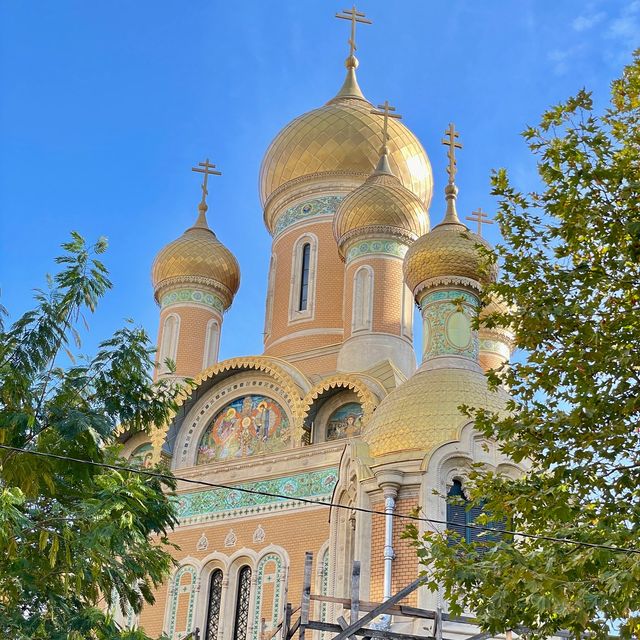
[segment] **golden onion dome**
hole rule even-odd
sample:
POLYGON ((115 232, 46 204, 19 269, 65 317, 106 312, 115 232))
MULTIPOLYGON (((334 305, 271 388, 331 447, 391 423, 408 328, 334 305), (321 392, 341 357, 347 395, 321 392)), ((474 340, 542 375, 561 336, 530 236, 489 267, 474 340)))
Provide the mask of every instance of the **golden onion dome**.
POLYGON ((429 217, 424 205, 417 196, 403 185, 390 169, 385 147, 377 167, 373 174, 359 187, 353 191, 343 200, 338 209, 334 221, 334 234, 341 251, 345 241, 361 232, 384 230, 400 237, 412 241, 429 231, 429 217))
POLYGON ((459 408, 462 404, 491 411, 500 412, 504 410, 508 399, 507 392, 500 388, 495 391, 489 390, 486 377, 482 372, 461 368, 440 368, 419 371, 387 396, 381 403, 366 427, 362 437, 369 444, 371 455, 378 457, 394 454, 412 455, 411 451, 424 455, 438 446, 459 438, 461 428, 470 420, 460 412, 459 408))
MULTIPOLYGON (((369 176, 376 165, 379 156, 380 126, 379 117, 371 113, 372 105, 364 98, 355 78, 356 59, 351 57, 347 59, 347 79, 336 97, 323 106, 299 116, 281 130, 270 145, 264 157, 260 172, 260 194, 263 207, 277 189, 293 180, 307 176, 335 175, 369 176)), ((430 162, 425 151, 416 136, 396 118, 389 121, 389 163, 393 172, 404 186, 414 193, 427 209, 431 200, 433 179, 430 162)), ((274 221, 269 216, 265 221, 271 231, 274 221)))
POLYGON ((487 265, 477 246, 479 244, 489 248, 489 243, 479 235, 470 231, 466 226, 459 221, 455 207, 455 200, 457 189, 454 184, 449 184, 446 189, 448 203, 445 219, 430 232, 422 236, 411 245, 404 259, 404 274, 406 283, 415 295, 420 284, 428 279, 446 276, 467 278, 484 284, 496 281, 497 276, 497 264, 487 265))
POLYGON ((240 285, 240 270, 236 258, 218 239, 207 223, 206 218, 207 205, 201 202, 199 206, 199 215, 195 225, 186 230, 183 235, 167 245, 157 254, 152 267, 152 278, 156 300, 159 300, 161 291, 175 284, 198 284, 215 289, 221 296, 225 309, 229 307, 240 285))

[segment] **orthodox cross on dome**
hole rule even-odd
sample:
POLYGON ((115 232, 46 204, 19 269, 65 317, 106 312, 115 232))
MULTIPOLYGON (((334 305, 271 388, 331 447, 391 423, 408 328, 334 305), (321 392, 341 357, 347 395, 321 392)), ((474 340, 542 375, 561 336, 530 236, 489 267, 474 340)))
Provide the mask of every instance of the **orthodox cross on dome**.
POLYGON ((348 9, 336 14, 334 17, 351 21, 351 33, 349 41, 350 49, 349 57, 353 57, 357 48, 355 40, 356 30, 356 23, 369 24, 373 23, 365 17, 365 13, 357 11, 355 3, 352 8, 348 9))
POLYGON ((465 219, 473 222, 477 222, 477 231, 478 235, 482 236, 482 224, 493 224, 493 221, 488 218, 488 214, 485 212, 483 212, 481 208, 476 209, 478 210, 472 212, 471 216, 466 217, 465 219))
POLYGON ((372 114, 383 116, 383 148, 386 147, 386 144, 389 139, 388 130, 388 118, 402 119, 401 115, 393 112, 397 109, 389 104, 387 99, 383 104, 374 109, 370 110, 372 114))
POLYGON ((457 172, 457 165, 455 155, 455 150, 463 148, 461 143, 457 141, 459 134, 455 129, 455 125, 450 122, 448 129, 444 131, 446 137, 442 140, 442 144, 449 147, 447 154, 449 161, 447 168, 447 172, 449 176, 449 184, 453 184, 455 181, 455 176, 457 172))
POLYGON ((206 197, 208 194, 207 186, 208 182, 208 175, 222 175, 220 171, 216 170, 216 165, 210 163, 208 158, 203 162, 199 162, 197 167, 192 167, 192 171, 204 174, 203 181, 201 186, 202 192, 202 197, 201 204, 206 204, 206 197))

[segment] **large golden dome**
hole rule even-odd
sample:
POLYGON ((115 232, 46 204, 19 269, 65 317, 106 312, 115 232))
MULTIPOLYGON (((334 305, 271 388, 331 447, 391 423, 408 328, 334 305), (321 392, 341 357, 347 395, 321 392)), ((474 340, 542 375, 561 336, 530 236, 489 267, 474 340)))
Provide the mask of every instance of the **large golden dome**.
POLYGON ((509 395, 502 389, 492 391, 488 389, 486 377, 482 372, 459 368, 441 368, 418 372, 387 396, 381 403, 365 429, 363 439, 368 442, 371 454, 377 457, 414 451, 426 454, 440 445, 458 439, 461 426, 469 422, 469 418, 463 415, 458 408, 461 404, 498 412, 504 410, 509 395))
MULTIPOLYGON (((336 97, 325 105, 301 115, 284 127, 269 146, 262 163, 260 174, 260 193, 263 206, 274 192, 285 183, 300 177, 321 174, 335 175, 339 174, 369 176, 376 165, 379 156, 381 125, 379 116, 371 113, 372 105, 363 97, 355 80, 354 67, 350 67, 347 60, 348 74, 346 83, 336 97)), ((398 120, 392 118, 389 123, 389 161, 391 168, 402 184, 413 192, 428 209, 432 192, 432 173, 429 159, 421 144, 414 134, 398 120)), ((272 228, 273 220, 266 220, 268 228, 272 228)))
POLYGON ((155 258, 152 269, 152 278, 156 299, 160 299, 160 291, 174 284, 198 284, 211 287, 221 295, 225 309, 230 305, 240 283, 240 270, 236 258, 217 238, 206 222, 205 214, 206 208, 201 203, 199 216, 195 225, 187 230, 183 235, 164 247, 155 258))
POLYGON ((362 185, 353 191, 343 200, 338 209, 334 221, 334 234, 340 247, 351 236, 360 231, 370 230, 375 233, 376 228, 386 228, 397 235, 412 241, 429 231, 429 218, 424 205, 416 195, 401 184, 397 177, 391 173, 387 161, 387 155, 383 154, 376 170, 362 185))
POLYGON ((497 277, 497 265, 493 264, 487 268, 484 258, 478 249, 477 244, 490 248, 489 243, 477 234, 472 232, 460 222, 455 211, 455 197, 458 189, 453 185, 447 185, 448 209, 444 221, 438 225, 430 232, 417 239, 410 247, 404 259, 404 273, 406 283, 415 294, 418 286, 425 280, 442 276, 463 277, 485 284, 495 281, 497 277))

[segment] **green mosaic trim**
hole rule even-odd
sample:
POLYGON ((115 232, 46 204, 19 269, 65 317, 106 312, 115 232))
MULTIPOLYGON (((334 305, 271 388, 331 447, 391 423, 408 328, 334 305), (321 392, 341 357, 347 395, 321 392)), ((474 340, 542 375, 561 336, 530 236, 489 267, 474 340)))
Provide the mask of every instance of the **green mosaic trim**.
POLYGON ((290 226, 300 221, 311 217, 323 215, 334 215, 344 196, 322 196, 288 208, 277 220, 274 229, 274 235, 277 235, 290 226))
POLYGON ((475 307, 478 307, 480 303, 478 297, 468 291, 458 290, 441 290, 437 291, 431 292, 422 297, 419 303, 421 307, 428 304, 445 300, 457 301, 460 300, 469 304, 475 307))
MULTIPOLYGON (((280 576, 282 568, 282 561, 279 555, 272 553, 262 558, 258 566, 257 574, 255 602, 253 609, 255 613, 256 619, 260 619, 261 613, 264 582, 264 569, 267 563, 274 562, 276 566, 274 581, 274 592, 271 623, 272 627, 278 621, 280 614, 281 586, 280 576)), ((260 624, 254 624, 252 633, 254 640, 258 640, 260 635, 260 624)))
POLYGON ((199 304, 212 308, 222 313, 224 310, 224 305, 221 299, 217 296, 211 293, 194 289, 181 289, 171 291, 163 296, 160 303, 162 309, 163 308, 176 304, 192 303, 199 304))
POLYGON ((185 565, 179 568, 173 579, 170 606, 169 631, 169 638, 176 638, 176 623, 178 602, 180 593, 180 580, 185 573, 189 573, 192 578, 190 585, 184 587, 183 593, 189 592, 189 599, 186 629, 182 631, 188 633, 192 630, 193 618, 195 600, 194 593, 196 582, 196 568, 191 565, 185 565))
POLYGON ((430 293, 423 297, 421 305, 424 325, 424 336, 423 359, 427 360, 435 357, 452 355, 465 357, 478 362, 479 354, 479 339, 477 330, 472 328, 472 319, 476 313, 479 302, 478 298, 472 294, 458 290, 445 290, 430 293))
POLYGON ((363 255, 376 254, 380 254, 389 255, 403 259, 408 249, 406 244, 395 240, 379 239, 370 239, 359 242, 349 247, 346 256, 347 263, 363 255))
POLYGON ((323 469, 274 479, 238 484, 237 488, 215 489, 190 493, 175 497, 178 518, 184 519, 260 505, 276 504, 299 498, 322 498, 332 494, 338 478, 338 468, 323 469), (237 489, 248 489, 286 496, 288 498, 275 498, 263 495, 243 492, 237 489))
POLYGON ((480 339, 480 350, 482 351, 496 353, 504 357, 509 358, 510 354, 510 350, 508 346, 502 342, 494 340, 486 339, 480 339))

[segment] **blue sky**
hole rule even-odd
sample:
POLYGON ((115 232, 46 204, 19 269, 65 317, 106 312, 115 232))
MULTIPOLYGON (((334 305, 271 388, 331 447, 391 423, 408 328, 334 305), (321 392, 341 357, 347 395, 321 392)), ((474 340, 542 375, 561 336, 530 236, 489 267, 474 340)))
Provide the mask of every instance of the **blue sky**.
MULTIPOLYGON (((332 17, 349 4, 319 0, 245 0, 242 4, 215 0, 74 0, 0 0, 0 300, 15 318, 30 306, 32 289, 43 286, 61 245, 75 229, 91 241, 104 234, 111 245, 105 259, 115 286, 92 318, 84 349, 89 352, 129 317, 147 328, 155 340, 158 315, 150 283, 150 267, 157 250, 183 232, 195 220, 200 184, 189 168, 207 156, 224 172, 210 184, 210 225, 241 262, 242 286, 225 322, 220 358, 261 352, 270 238, 264 227, 257 192, 258 171, 264 151, 279 129, 294 117, 329 100, 342 83, 349 25, 332 17)), ((358 5, 375 23, 358 31, 359 82, 366 96, 377 104, 388 98, 423 142, 434 168, 436 186, 431 211, 432 224, 442 219, 446 156, 440 140, 449 121, 455 122, 464 145, 458 161, 459 209, 465 215, 478 206, 490 212, 496 209, 488 190, 490 169, 505 166, 522 190, 536 187, 535 165, 519 133, 548 107, 585 86, 594 91, 597 104, 606 105, 609 86, 640 42, 640 0, 618 0, 475 0, 363 1, 358 5)), ((487 238, 495 240, 495 227, 488 228, 487 238)))

